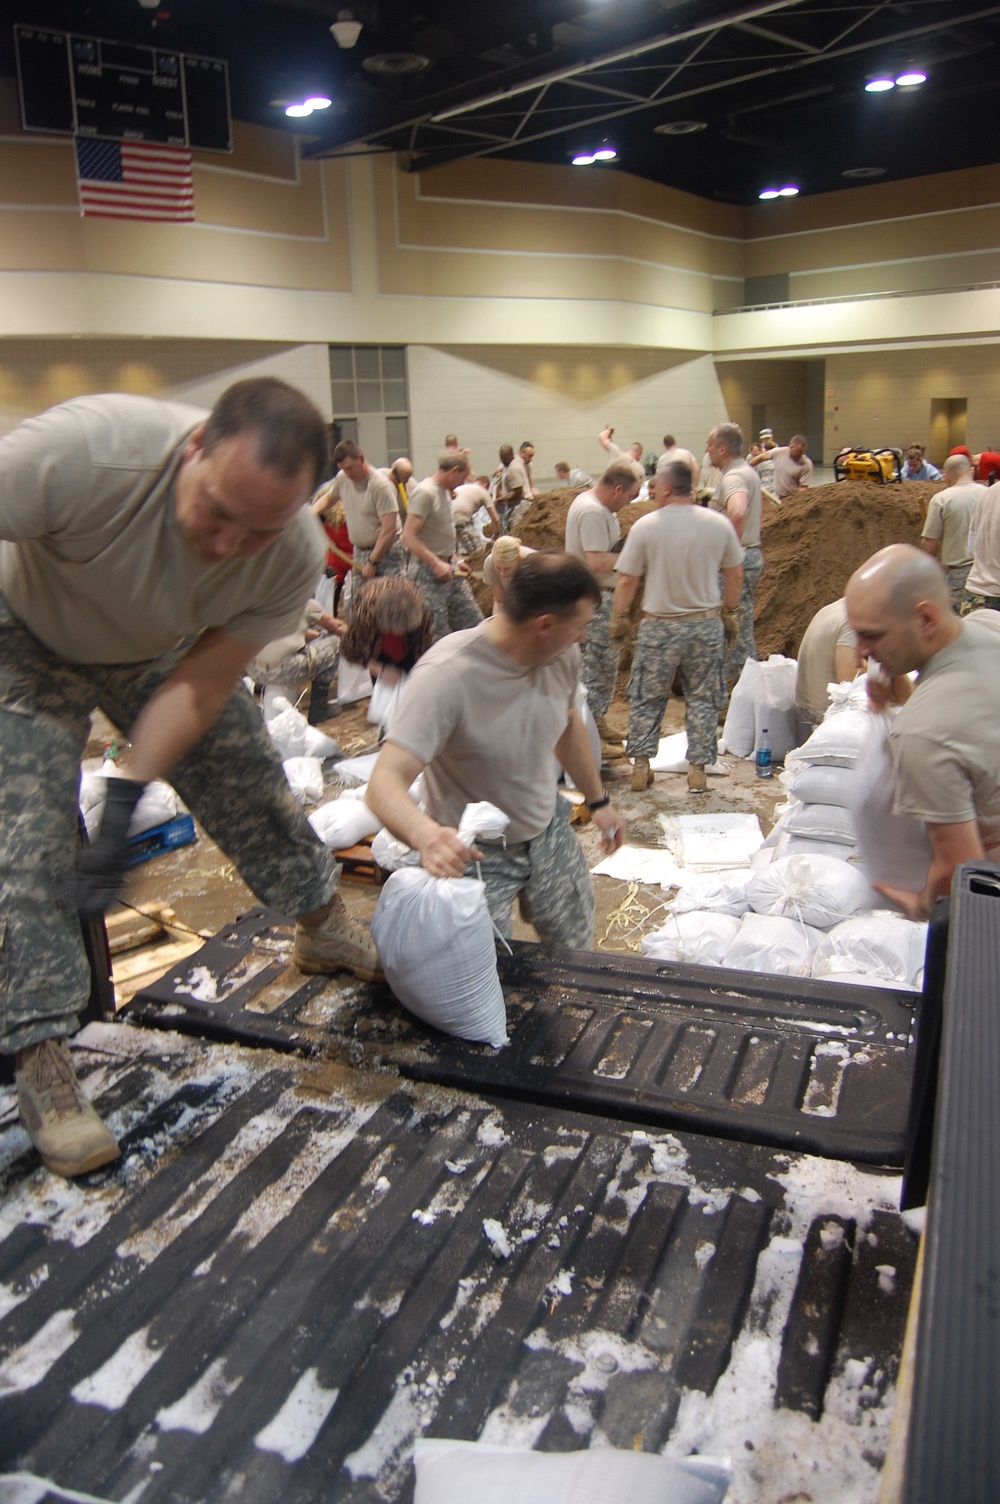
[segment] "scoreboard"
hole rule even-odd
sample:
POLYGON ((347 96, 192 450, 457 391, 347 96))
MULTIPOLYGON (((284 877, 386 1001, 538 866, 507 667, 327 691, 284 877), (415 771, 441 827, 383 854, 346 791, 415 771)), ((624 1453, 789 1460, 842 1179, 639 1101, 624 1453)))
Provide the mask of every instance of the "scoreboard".
POLYGON ((195 150, 229 152, 232 148, 227 62, 148 46, 105 40, 19 24, 14 27, 22 127, 27 131, 175 145, 195 150))

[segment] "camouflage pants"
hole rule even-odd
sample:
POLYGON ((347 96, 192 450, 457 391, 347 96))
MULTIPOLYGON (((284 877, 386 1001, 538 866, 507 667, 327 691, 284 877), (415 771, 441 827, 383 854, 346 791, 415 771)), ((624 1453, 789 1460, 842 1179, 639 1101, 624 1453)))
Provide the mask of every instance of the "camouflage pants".
POLYGON ((456 519, 456 553, 462 557, 468 557, 479 551, 483 546, 474 522, 471 518, 456 519))
POLYGON ((691 764, 703 766, 715 763, 717 752, 718 686, 723 657, 724 633, 720 617, 690 622, 643 620, 638 633, 628 692, 630 707, 627 752, 632 757, 652 757, 657 751, 663 717, 676 671, 679 666, 686 710, 685 721, 688 739, 688 759, 691 764))
MULTIPOLYGON (((126 737, 143 706, 181 658, 184 648, 145 663, 114 665, 74 664, 52 653, 15 619, 0 595, 0 1052, 11 1052, 44 1039, 73 1032, 89 993, 89 976, 75 904, 75 857, 78 823, 79 762, 88 738, 90 713, 97 705, 126 737)), ((246 882, 262 900, 289 915, 305 914, 323 905, 336 887, 339 870, 311 829, 284 776, 281 761, 250 695, 240 684, 210 731, 174 768, 170 781, 204 828, 234 862, 246 882)))
POLYGON ((956 613, 960 612, 966 593, 965 585, 971 568, 971 560, 969 564, 944 567, 944 572, 948 587, 952 607, 956 613))
POLYGON ((248 666, 247 673, 256 683, 296 689, 306 683, 312 683, 316 678, 330 680, 336 674, 340 655, 340 639, 331 635, 324 635, 305 644, 302 649, 289 654, 273 667, 262 668, 254 662, 248 666))
POLYGON ((421 561, 410 560, 409 576, 421 591, 432 619, 435 641, 452 632, 477 626, 484 619, 467 580, 458 575, 447 581, 439 581, 430 566, 421 561))
MULTIPOLYGON (((375 566, 379 577, 405 574, 408 560, 408 556, 398 536, 391 546, 380 557, 375 566)), ((355 546, 353 550, 353 565, 356 577, 355 584, 360 583, 360 572, 369 561, 372 549, 355 546)))
POLYGON ((621 650, 609 637, 609 627, 614 593, 612 589, 602 589, 600 606, 588 626, 586 640, 582 647, 581 679, 587 691, 588 704, 595 721, 599 721, 606 713, 614 696, 621 650))
POLYGON ((968 616, 970 611, 1000 611, 1000 595, 977 595, 974 590, 962 590, 962 603, 958 611, 959 616, 968 616))
POLYGON ((758 657, 754 631, 754 611, 756 586, 764 567, 764 560, 759 546, 748 546, 745 551, 741 591, 737 609, 739 620, 739 634, 734 644, 725 649, 725 668, 722 687, 724 693, 738 680, 747 659, 758 657))
POLYGON ((467 878, 482 875, 489 911, 497 928, 506 939, 511 939, 514 901, 518 897, 521 916, 534 927, 543 943, 561 943, 578 949, 592 946, 595 905, 593 891, 581 845, 569 824, 570 807, 567 801, 557 797, 556 810, 548 826, 539 835, 529 841, 504 846, 488 842, 477 843, 484 860, 465 869, 467 878))

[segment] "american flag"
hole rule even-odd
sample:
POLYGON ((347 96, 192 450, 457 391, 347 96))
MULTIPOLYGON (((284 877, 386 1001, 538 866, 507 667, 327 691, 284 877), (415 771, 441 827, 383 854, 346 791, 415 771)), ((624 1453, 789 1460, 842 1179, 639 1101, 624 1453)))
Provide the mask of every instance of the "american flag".
POLYGON ((194 208, 191 156, 187 149, 151 143, 84 138, 76 138, 77 178, 82 214, 90 216, 151 220, 194 221, 194 208))

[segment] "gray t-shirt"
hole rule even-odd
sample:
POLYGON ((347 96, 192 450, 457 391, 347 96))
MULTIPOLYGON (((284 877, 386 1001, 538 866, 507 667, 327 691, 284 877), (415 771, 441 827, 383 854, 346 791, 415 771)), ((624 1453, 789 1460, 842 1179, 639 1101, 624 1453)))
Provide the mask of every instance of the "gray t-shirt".
POLYGON ((530 486, 527 470, 523 460, 519 455, 515 455, 510 464, 503 470, 501 478, 502 494, 506 495, 513 491, 520 489, 522 494, 520 500, 525 501, 532 499, 533 493, 530 486))
MULTIPOLYGON (((567 513, 565 528, 565 550, 587 563, 587 552, 604 553, 610 552, 621 537, 620 525, 615 514, 602 504, 593 491, 584 491, 573 500, 567 513)), ((602 588, 610 588, 614 583, 613 571, 597 574, 602 588)))
POLYGON ((768 453, 773 467, 773 493, 780 499, 785 499, 793 494, 802 486, 808 485, 813 472, 813 462, 805 455, 797 461, 791 457, 788 446, 775 448, 768 453))
POLYGON ((977 820, 987 852, 1000 851, 1000 613, 982 609, 965 618, 956 641, 933 656, 921 672, 914 693, 895 718, 890 729, 890 745, 897 777, 895 811, 937 824, 954 824, 977 820))
POLYGON ((741 564, 745 553, 729 520, 694 504, 671 503, 641 517, 631 526, 616 567, 620 574, 644 577, 643 608, 652 615, 680 615, 699 613, 721 607, 719 570, 741 564))
POLYGON ((754 469, 741 458, 730 462, 723 471, 710 504, 715 510, 726 512, 729 497, 738 492, 747 492, 748 504, 741 541, 744 547, 759 546, 761 535, 762 497, 760 480, 754 469))
POLYGON ((0 442, 0 587, 17 617, 51 650, 72 662, 135 662, 154 658, 205 629, 220 627, 242 642, 260 645, 293 630, 323 568, 325 548, 323 531, 306 507, 260 555, 208 563, 193 555, 176 524, 174 485, 189 434, 206 416, 202 410, 133 395, 107 394, 77 398, 26 421, 0 442))
POLYGON ((451 560, 456 548, 456 534, 450 494, 445 488, 437 485, 432 477, 427 477, 415 488, 411 495, 408 508, 408 517, 422 518, 423 522, 419 536, 421 543, 442 559, 451 560))
POLYGON ((509 815, 508 842, 533 839, 549 824, 556 806, 558 766, 553 749, 566 728, 580 674, 580 650, 574 645, 550 663, 534 668, 522 667, 490 640, 487 621, 474 628, 453 633, 435 643, 414 668, 387 738, 427 764, 423 780, 426 807, 434 820, 455 828, 467 803, 487 799, 509 815))
POLYGON ((359 487, 343 471, 339 471, 326 489, 327 507, 331 508, 338 499, 343 503, 349 538, 355 548, 369 549, 373 547, 380 533, 382 516, 389 515, 395 516, 397 537, 401 529, 398 494, 392 481, 380 471, 370 467, 364 485, 359 487))
POLYGON ((968 481, 947 488, 935 494, 931 499, 921 537, 939 541, 938 561, 946 568, 969 564, 972 558, 968 537, 977 502, 986 494, 986 488, 976 482, 968 481))

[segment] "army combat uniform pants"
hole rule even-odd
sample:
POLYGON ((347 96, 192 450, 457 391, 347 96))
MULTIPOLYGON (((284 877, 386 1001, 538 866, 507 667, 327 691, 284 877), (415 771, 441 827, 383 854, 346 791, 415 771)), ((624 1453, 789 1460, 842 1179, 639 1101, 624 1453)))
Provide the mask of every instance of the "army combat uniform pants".
POLYGON ((557 797, 556 810, 548 826, 532 840, 503 846, 500 842, 476 841, 483 854, 482 862, 469 865, 465 877, 482 877, 491 918, 505 940, 512 937, 513 903, 518 897, 522 917, 533 925, 543 943, 561 943, 578 949, 592 946, 595 906, 593 891, 582 848, 569 823, 571 808, 567 801, 557 797))
POLYGON ((663 718, 676 671, 679 666, 685 703, 689 763, 700 767, 714 763, 717 755, 718 687, 723 658, 724 630, 719 616, 690 622, 643 619, 638 632, 628 692, 630 712, 626 749, 629 757, 653 757, 657 752, 663 718))
MULTIPOLYGON (((74 1032, 91 987, 75 902, 75 860, 78 824, 79 765, 88 737, 91 711, 98 706, 126 737, 141 710, 183 656, 184 647, 143 664, 75 664, 52 653, 15 618, 0 595, 0 1053, 13 1052, 45 1039, 74 1032)), ((247 690, 240 684, 211 730, 172 770, 170 780, 190 810, 236 866, 246 883, 262 901, 293 917, 311 912, 326 903, 337 885, 340 869, 311 829, 285 778, 280 757, 247 690)))
POLYGON ((614 593, 613 589, 602 589, 600 605, 588 626, 586 639, 582 647, 581 679, 587 691, 588 704, 595 722, 600 721, 607 711, 614 697, 621 650, 608 636, 614 593))
POLYGON ((430 566, 421 561, 411 560, 409 576, 421 591, 432 619, 435 641, 452 632, 476 626, 484 619, 466 578, 458 575, 447 581, 439 581, 430 566))
POLYGON ((725 649, 725 673, 722 685, 723 699, 728 693, 728 689, 736 683, 748 658, 754 659, 758 657, 754 629, 755 590, 764 567, 763 555, 759 546, 751 544, 745 550, 741 591, 737 608, 739 624, 739 632, 735 644, 725 649))

